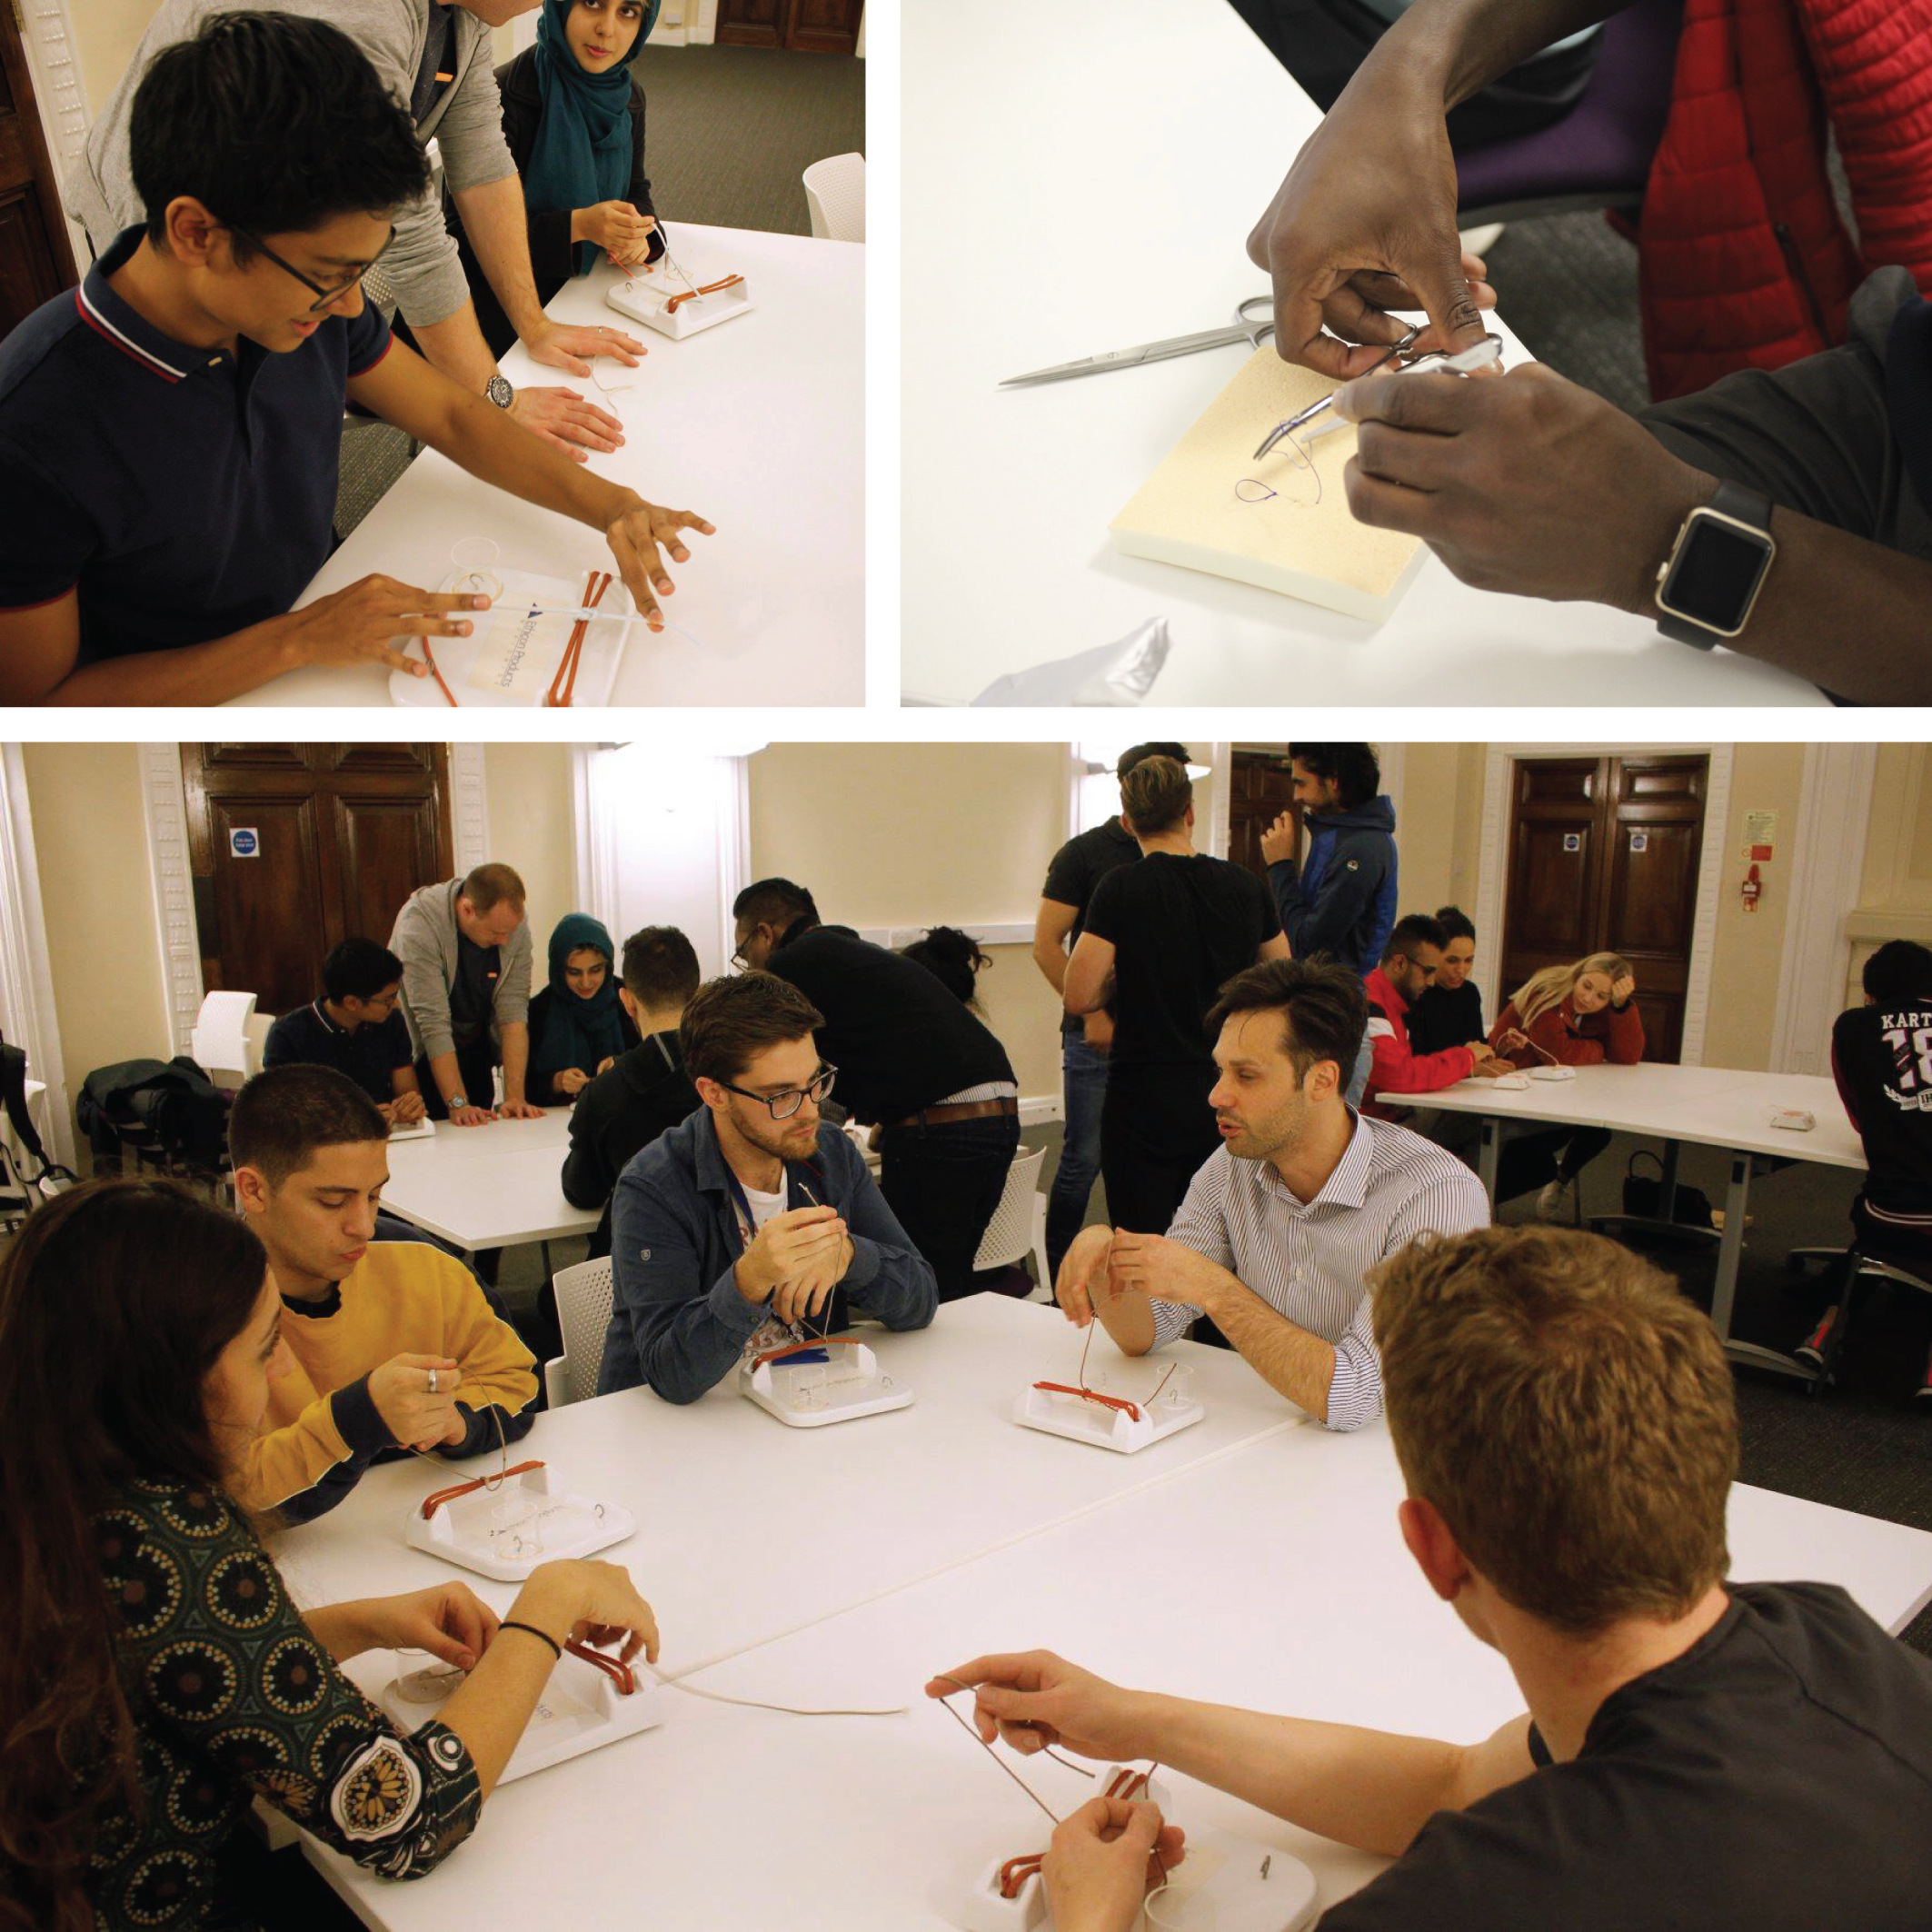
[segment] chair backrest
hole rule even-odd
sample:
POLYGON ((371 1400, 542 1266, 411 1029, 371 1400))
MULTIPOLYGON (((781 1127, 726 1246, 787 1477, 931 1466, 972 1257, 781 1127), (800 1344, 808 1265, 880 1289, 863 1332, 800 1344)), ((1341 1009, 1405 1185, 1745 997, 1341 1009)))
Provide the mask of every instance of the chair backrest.
POLYGON ((609 1257, 587 1260, 559 1271, 553 1278, 564 1349, 564 1399, 570 1403, 593 1398, 595 1392, 612 1304, 612 1263, 609 1257))
POLYGON ((865 239, 865 162, 862 154, 853 153, 817 160, 802 174, 813 236, 862 244, 865 239))
POLYGON ((1006 1179, 1001 1199, 987 1229, 973 1263, 976 1271, 1011 1265, 1023 1260, 1031 1250, 1034 1224, 1034 1200, 1046 1150, 1021 1148, 1014 1156, 1006 1179))
POLYGON ((191 1038, 190 1054, 217 1085, 240 1086, 257 1071, 258 1060, 247 1033, 258 1000, 254 992, 215 991, 205 994, 191 1038))

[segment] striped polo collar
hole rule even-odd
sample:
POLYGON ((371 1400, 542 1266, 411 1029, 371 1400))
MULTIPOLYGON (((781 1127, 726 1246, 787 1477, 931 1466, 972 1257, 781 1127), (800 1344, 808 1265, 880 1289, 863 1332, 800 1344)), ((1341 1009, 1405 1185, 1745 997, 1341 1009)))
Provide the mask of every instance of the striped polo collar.
POLYGON ((1350 1139, 1341 1157, 1316 1195, 1305 1202, 1296 1196, 1270 1160, 1255 1161, 1257 1181, 1279 1196, 1295 1213, 1307 1213, 1319 1207, 1361 1208, 1365 1203, 1373 1164, 1373 1130, 1370 1122, 1343 1102, 1351 1128, 1350 1139))
POLYGON ((108 277, 126 263, 138 244, 144 229, 138 225, 124 231, 95 263, 75 292, 76 307, 85 324, 132 360, 170 383, 181 382, 203 368, 227 359, 223 353, 181 344, 144 319, 110 285, 108 277))

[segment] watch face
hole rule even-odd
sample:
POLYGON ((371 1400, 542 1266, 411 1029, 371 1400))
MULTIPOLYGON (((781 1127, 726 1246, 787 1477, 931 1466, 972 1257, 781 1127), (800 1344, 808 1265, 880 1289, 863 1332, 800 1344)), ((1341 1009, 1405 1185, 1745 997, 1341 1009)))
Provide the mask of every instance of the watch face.
POLYGON ((1775 548, 1769 537, 1708 513, 1692 516, 1682 545, 1658 594, 1658 602, 1676 613, 1726 634, 1736 634, 1742 627, 1775 548))

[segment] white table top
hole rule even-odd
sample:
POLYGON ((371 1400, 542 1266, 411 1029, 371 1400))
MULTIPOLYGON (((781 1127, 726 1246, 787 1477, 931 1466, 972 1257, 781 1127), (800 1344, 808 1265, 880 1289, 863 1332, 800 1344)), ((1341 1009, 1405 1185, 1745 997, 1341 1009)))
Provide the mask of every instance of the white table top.
POLYGON ((560 1176, 569 1136, 569 1108, 548 1108, 540 1120, 499 1120, 475 1128, 437 1122, 433 1140, 400 1140, 389 1146, 390 1180, 383 1197, 383 1208, 471 1252, 592 1231, 602 1211, 576 1209, 563 1194, 560 1176))
POLYGON ((1377 1091, 1375 1099, 1389 1105, 1432 1108, 1526 1120, 1586 1125, 1861 1170, 1867 1164, 1862 1146, 1829 1077, 1642 1062, 1635 1066, 1603 1065, 1578 1068, 1573 1081, 1533 1081, 1526 1090, 1498 1089, 1492 1081, 1472 1079, 1426 1095, 1377 1091), (1808 1109, 1817 1123, 1808 1132, 1773 1128, 1768 1116, 1778 1108, 1808 1109))
POLYGON ((999 675, 1117 640, 1164 612, 1175 647, 1150 702, 1575 704, 1589 692, 1622 703, 1823 704, 1809 683, 1721 650, 1708 654, 1662 641, 1648 622, 1603 606, 1511 598, 1467 589, 1431 556, 1380 629, 1254 587, 1111 553, 1107 526, 1250 354, 1245 344, 1110 373, 1001 393, 1001 379, 1110 349, 1216 326, 1269 283, 1245 258, 1245 240, 1320 115, 1225 0, 992 0, 906 9, 904 33, 905 206, 919 212, 904 232, 902 691, 909 699, 962 703, 999 675), (988 503, 997 503, 996 568, 961 569, 961 556, 984 547, 988 503))
MULTIPOLYGON (((593 467, 662 504, 697 512, 717 525, 716 536, 691 538, 692 562, 670 567, 678 592, 664 602, 665 616, 701 640, 632 629, 612 702, 629 704, 823 704, 863 702, 864 533, 863 246, 782 234, 672 223, 673 247, 691 274, 744 273, 756 307, 749 314, 677 342, 608 307, 604 293, 622 277, 606 263, 557 294, 546 312, 562 322, 620 326, 647 345, 636 388, 607 396, 594 383, 533 363, 518 344, 501 363, 511 383, 569 386, 623 420, 627 442, 616 453, 592 457, 593 467)), ((427 589, 441 585, 454 542, 474 536, 497 540, 505 562, 565 578, 610 562, 602 534, 494 490, 425 450, 317 574, 298 605, 379 571, 427 589)), ((243 704, 391 704, 384 670, 319 667, 283 676, 234 702, 243 704)))
MULTIPOLYGON (((594 1927, 628 1918, 647 1900, 653 1923, 917 1932, 956 1925, 947 1889, 987 1860, 1043 1847, 1047 1822, 944 1714, 919 1702, 923 1678, 988 1650, 1048 1646, 1120 1681, 1295 1714, 1472 1741, 1523 1708, 1509 1670, 1435 1598, 1402 1548, 1394 1516, 1402 1488, 1384 1429, 1343 1438, 1307 1427, 1280 1432, 1011 1547, 999 1549, 700 1674, 692 1683, 730 1695, 804 1704, 915 1707, 900 1719, 808 1721, 672 1697, 660 1729, 509 1787, 492 1798, 476 1837, 423 1885, 384 1886, 330 1854, 311 1853, 369 1923, 405 1931, 474 1925, 479 1915, 594 1927)), ((1899 1628, 1932 1586, 1932 1536, 1739 1487, 1730 1509, 1737 1576, 1835 1579, 1887 1628, 1899 1628)), ((1177 1819, 1193 1834, 1221 1827, 1302 1857, 1318 1873, 1325 1906, 1367 1881, 1384 1861, 1316 1839, 1189 1780, 1174 1778, 1177 1819)), ((1021 1772, 1061 1816, 1092 1791, 1071 1772, 1034 1758, 1021 1772)), ((379 1683, 393 1668, 383 1658, 363 1678, 379 1683)))

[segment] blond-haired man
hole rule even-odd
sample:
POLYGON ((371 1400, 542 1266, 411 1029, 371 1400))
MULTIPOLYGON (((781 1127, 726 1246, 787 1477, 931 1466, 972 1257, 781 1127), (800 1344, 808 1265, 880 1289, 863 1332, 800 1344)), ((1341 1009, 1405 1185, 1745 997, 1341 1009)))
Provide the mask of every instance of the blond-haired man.
MULTIPOLYGON (((1106 1759, 1155 1758, 1317 1833, 1398 1862, 1324 1917, 1323 1932, 1559 1927, 1569 1932, 1730 1927, 1780 1932, 1840 1926, 1890 1932, 1925 1926, 1932 1859, 1932 1662, 1894 1641, 1834 1586, 1728 1583, 1724 1510, 1738 1457, 1729 1370, 1713 1329, 1656 1269, 1602 1238, 1567 1230, 1489 1229, 1409 1247, 1378 1270, 1373 1310, 1389 1424, 1409 1494, 1398 1512, 1403 1540, 1433 1588, 1511 1667, 1529 1708, 1479 1744, 1462 1746, 1198 1704, 1118 1688, 1045 1652, 981 1658, 951 1674, 976 1686, 980 1731, 1029 1752, 1052 1744, 1106 1759)), ((1125 1932, 1136 1917, 1153 1848, 1171 1866, 1179 1848, 1153 1807, 1097 1799, 1056 1831, 1046 1870, 1057 1932, 1125 1932)))

